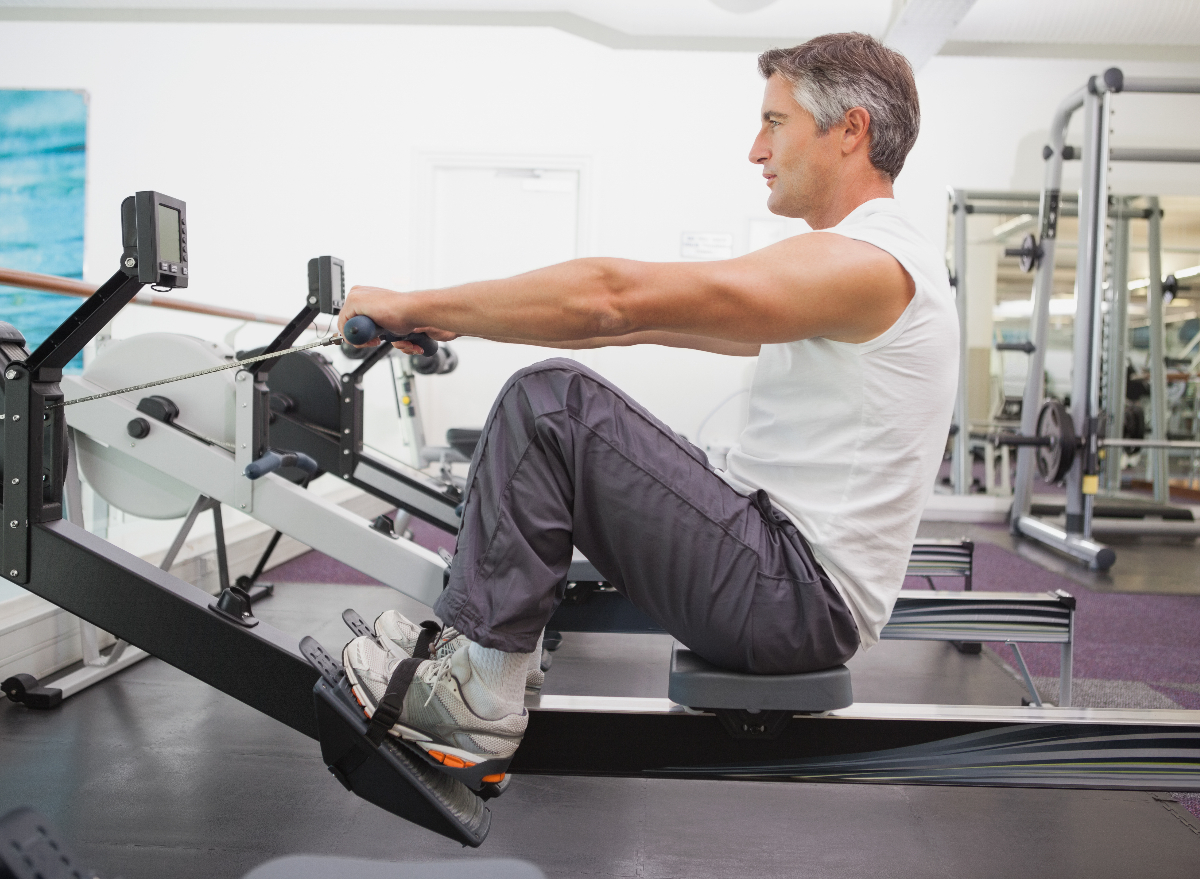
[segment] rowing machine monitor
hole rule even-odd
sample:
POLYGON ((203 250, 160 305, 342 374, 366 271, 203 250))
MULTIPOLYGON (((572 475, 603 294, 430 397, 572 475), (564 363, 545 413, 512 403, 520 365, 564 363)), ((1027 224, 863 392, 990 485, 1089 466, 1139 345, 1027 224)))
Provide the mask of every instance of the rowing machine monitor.
POLYGON ((124 250, 121 263, 124 273, 144 284, 170 288, 186 288, 188 284, 188 264, 186 207, 184 202, 153 191, 142 191, 125 199, 122 205, 122 236, 124 250))
POLYGON ((330 256, 322 256, 310 259, 308 266, 308 283, 309 287, 308 304, 317 307, 322 314, 337 315, 345 302, 344 263, 341 259, 330 256))

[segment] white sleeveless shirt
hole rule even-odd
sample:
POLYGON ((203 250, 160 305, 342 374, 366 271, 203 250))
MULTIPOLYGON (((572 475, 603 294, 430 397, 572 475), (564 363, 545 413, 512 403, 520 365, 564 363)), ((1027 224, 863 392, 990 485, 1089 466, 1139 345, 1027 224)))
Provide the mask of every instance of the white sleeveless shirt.
POLYGON ((945 447, 957 388, 959 337, 957 313, 944 264, 933 244, 924 239, 892 199, 874 199, 859 206, 829 232, 869 243, 891 254, 911 276, 916 292, 904 312, 886 332, 869 342, 854 344, 820 338, 762 346, 750 393, 748 422, 727 458, 726 481, 745 494, 762 488, 798 526, 854 616, 864 649, 876 644, 901 588, 920 516, 932 490, 945 447))

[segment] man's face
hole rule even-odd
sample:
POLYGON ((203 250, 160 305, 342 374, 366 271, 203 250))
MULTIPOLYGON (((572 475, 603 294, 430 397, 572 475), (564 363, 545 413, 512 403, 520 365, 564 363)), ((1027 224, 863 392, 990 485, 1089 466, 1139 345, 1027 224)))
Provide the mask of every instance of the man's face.
POLYGON ((762 108, 761 129, 753 144, 749 157, 750 161, 761 165, 770 190, 767 205, 772 212, 782 216, 803 218, 824 202, 824 195, 835 183, 833 176, 837 163, 839 139, 819 134, 814 118, 794 100, 790 83, 776 74, 767 80, 762 108))

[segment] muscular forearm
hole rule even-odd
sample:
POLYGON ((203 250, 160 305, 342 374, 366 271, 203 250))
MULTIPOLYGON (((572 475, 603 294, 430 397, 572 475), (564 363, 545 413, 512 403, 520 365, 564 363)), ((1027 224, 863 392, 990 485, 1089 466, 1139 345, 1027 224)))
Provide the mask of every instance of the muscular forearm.
POLYGON ((614 303, 622 287, 633 282, 637 264, 626 260, 604 259, 579 259, 506 279, 477 282, 444 289, 419 291, 403 295, 376 288, 355 288, 360 293, 349 302, 351 313, 366 313, 391 330, 407 332, 427 326, 458 334, 546 345, 596 337, 619 335, 633 328, 624 325, 614 303))
POLYGON ((645 344, 699 350, 731 356, 757 357, 760 352, 760 345, 730 341, 703 336, 663 331, 640 331, 618 336, 606 336, 549 342, 515 337, 500 337, 490 334, 482 338, 503 343, 537 345, 551 348, 571 350, 587 350, 608 347, 626 347, 645 344))

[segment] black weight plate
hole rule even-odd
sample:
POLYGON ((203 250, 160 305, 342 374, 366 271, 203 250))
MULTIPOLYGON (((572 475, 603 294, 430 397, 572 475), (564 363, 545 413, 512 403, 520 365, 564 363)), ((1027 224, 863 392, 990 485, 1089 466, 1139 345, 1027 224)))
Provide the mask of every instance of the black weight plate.
POLYGON ((1062 403, 1056 400, 1047 400, 1043 405, 1037 421, 1037 437, 1049 437, 1054 441, 1049 445, 1037 447, 1037 465, 1039 476, 1048 483, 1060 483, 1070 470, 1074 460, 1076 447, 1076 438, 1073 423, 1070 414, 1062 403))
POLYGON ((1036 238, 1031 233, 1022 240, 1021 253, 1019 264, 1022 272, 1028 273, 1038 266, 1039 258, 1039 246, 1036 238))

